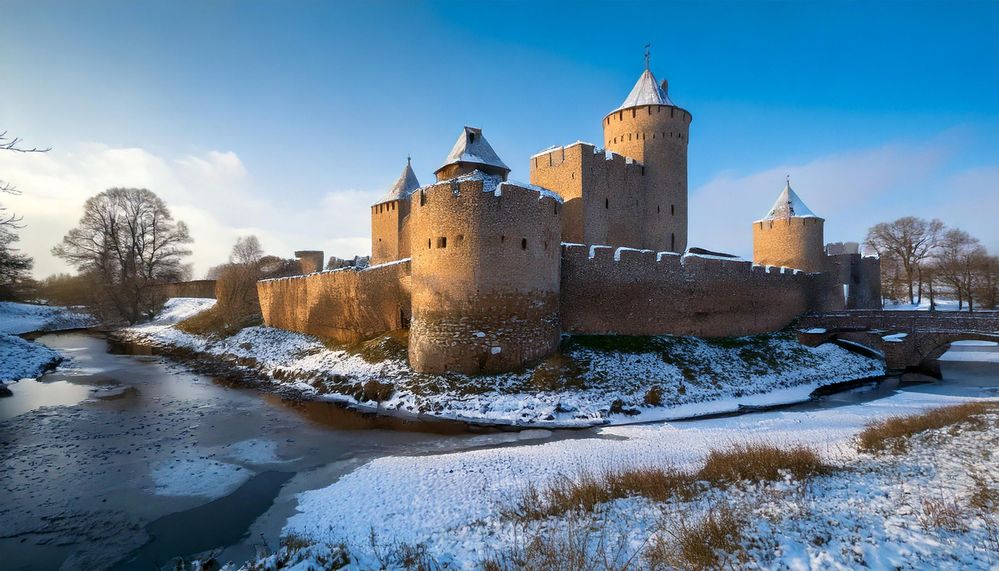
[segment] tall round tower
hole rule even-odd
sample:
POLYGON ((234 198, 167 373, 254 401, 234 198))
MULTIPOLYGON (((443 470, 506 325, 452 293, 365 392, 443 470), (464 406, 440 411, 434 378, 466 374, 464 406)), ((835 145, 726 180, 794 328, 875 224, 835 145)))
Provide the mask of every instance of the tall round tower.
POLYGON ((653 250, 683 252, 687 246, 687 150, 689 126, 693 116, 687 111, 677 106, 669 99, 666 80, 659 84, 647 66, 624 103, 603 119, 604 141, 606 149, 641 162, 647 181, 641 220, 643 231, 643 247, 653 250))
MULTIPOLYGON (((410 199, 410 231, 412 266, 412 313, 409 342, 409 362, 416 371, 427 372, 495 373, 517 369, 556 350, 560 334, 559 312, 561 212, 561 201, 555 193, 503 181, 504 173, 488 174, 461 158, 448 166, 463 174, 417 190, 410 199)), ((491 149, 479 148, 473 162, 481 164, 485 155, 495 156, 491 149)))
POLYGON ((753 222, 753 258, 755 264, 793 268, 809 272, 824 272, 824 239, 823 232, 824 220, 813 213, 791 188, 788 180, 787 184, 766 216, 758 221, 753 222))

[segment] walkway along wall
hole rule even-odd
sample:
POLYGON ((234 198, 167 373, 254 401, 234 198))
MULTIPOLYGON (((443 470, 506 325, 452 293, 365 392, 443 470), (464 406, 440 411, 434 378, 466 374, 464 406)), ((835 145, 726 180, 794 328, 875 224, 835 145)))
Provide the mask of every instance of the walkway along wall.
POLYGON ((348 268, 299 276, 260 281, 257 286, 261 310, 265 325, 326 338, 339 342, 351 343, 374 337, 382 333, 407 326, 410 315, 410 297, 411 265, 408 259, 359 270, 348 268))
POLYGON ((753 266, 750 261, 619 248, 565 244, 563 248, 561 280, 561 322, 563 332, 573 334, 735 336, 777 331, 806 311, 843 308, 842 288, 836 285, 828 274, 810 274, 773 267, 753 266))

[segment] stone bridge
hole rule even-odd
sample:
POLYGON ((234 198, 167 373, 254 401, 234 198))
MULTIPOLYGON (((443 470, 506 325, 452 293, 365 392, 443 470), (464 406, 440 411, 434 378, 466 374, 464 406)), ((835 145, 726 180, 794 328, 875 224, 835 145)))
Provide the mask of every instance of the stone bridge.
POLYGON ((940 378, 940 370, 937 358, 947 351, 953 341, 976 340, 999 342, 999 311, 980 311, 971 313, 949 312, 863 310, 826 313, 812 313, 802 316, 797 323, 799 341, 808 346, 815 346, 828 342, 846 343, 860 346, 884 358, 888 372, 918 371, 940 378))

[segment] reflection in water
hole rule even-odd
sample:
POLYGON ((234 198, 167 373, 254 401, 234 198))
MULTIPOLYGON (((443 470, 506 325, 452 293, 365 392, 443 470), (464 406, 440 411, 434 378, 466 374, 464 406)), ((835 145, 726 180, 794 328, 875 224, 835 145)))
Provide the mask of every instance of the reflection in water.
POLYGON ((45 406, 68 406, 77 404, 88 397, 89 387, 65 381, 39 381, 31 379, 24 379, 10 385, 13 396, 0 399, 0 420, 5 420, 45 406))
MULTIPOLYGON (((314 423, 329 427, 346 430, 358 430, 381 429, 409 432, 424 432, 437 434, 454 435, 467 433, 474 428, 462 422, 433 419, 417 420, 396 416, 389 416, 372 412, 361 412, 333 402, 292 399, 268 392, 262 396, 265 402, 292 410, 301 416, 314 423)), ((477 432, 499 430, 492 428, 481 428, 477 432)))

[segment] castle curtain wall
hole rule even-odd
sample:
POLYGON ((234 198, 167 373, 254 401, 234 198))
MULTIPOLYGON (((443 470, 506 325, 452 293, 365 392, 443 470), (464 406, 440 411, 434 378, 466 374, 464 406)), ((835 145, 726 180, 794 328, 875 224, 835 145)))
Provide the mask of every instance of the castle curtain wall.
POLYGON ((372 267, 362 270, 346 269, 258 282, 257 286, 261 309, 265 325, 322 337, 340 342, 350 343, 374 337, 382 333, 404 327, 410 315, 410 260, 403 261, 372 267))
POLYGON ((786 271, 753 265, 747 261, 624 249, 596 246, 564 245, 562 260, 561 317, 563 332, 573 334, 732 336, 770 332, 783 328, 805 311, 842 308, 842 295, 828 275, 786 271))

